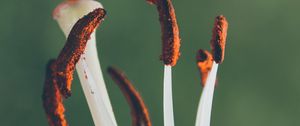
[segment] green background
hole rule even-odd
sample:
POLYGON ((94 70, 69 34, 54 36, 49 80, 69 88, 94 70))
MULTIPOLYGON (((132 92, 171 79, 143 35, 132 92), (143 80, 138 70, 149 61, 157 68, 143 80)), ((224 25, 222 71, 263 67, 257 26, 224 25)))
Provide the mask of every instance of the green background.
MULTIPOLYGON (((300 21, 299 10, 300 1, 294 0, 173 0, 179 25, 182 42, 181 50, 182 54, 177 65, 173 70, 173 82, 175 121, 176 126, 190 126, 194 125, 197 107, 201 91, 199 72, 198 72, 195 61, 195 53, 199 48, 210 49, 209 44, 214 17, 223 13, 229 21, 228 37, 225 61, 219 68, 218 75, 218 84, 215 93, 212 116, 212 126, 293 126, 300 125, 300 87, 299 83, 300 67, 299 49, 300 44, 299 25, 300 21)), ((52 11, 62 0, 5 0, 0 3, 0 83, 0 126, 43 126, 47 125, 46 117, 43 111, 41 97, 45 72, 45 66, 48 60, 57 56, 64 44, 65 38, 57 23, 53 20, 51 15, 52 11)), ((100 60, 104 71, 111 64, 125 71, 143 97, 149 109, 154 126, 163 126, 162 103, 162 92, 163 66, 159 58, 161 52, 160 29, 156 7, 148 4, 143 0, 100 0, 108 12, 107 17, 97 32, 98 48, 100 60)), ((72 89, 74 95, 65 101, 67 118, 71 126, 89 126, 94 125, 76 74, 72 89)), ((105 79, 117 121, 120 126, 127 126, 131 125, 130 111, 124 97, 118 88, 103 70, 105 79)))

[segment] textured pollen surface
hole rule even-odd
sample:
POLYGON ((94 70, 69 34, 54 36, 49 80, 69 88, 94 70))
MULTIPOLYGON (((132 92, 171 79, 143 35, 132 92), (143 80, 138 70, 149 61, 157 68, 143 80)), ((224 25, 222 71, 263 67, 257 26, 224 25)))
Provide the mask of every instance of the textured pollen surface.
POLYGON ((47 66, 46 73, 46 77, 44 85, 43 94, 42 93, 43 106, 46 113, 48 122, 50 126, 66 126, 68 125, 64 115, 65 109, 63 103, 63 99, 61 95, 57 85, 54 79, 53 71, 51 69, 55 62, 55 60, 50 60, 47 66))
POLYGON ((43 101, 43 106, 46 113, 49 125, 54 126, 67 126, 68 124, 66 120, 64 115, 65 109, 63 103, 63 97, 68 98, 71 94, 71 83, 73 78, 73 74, 76 64, 83 53, 85 49, 87 42, 89 39, 91 34, 99 24, 100 24, 106 13, 104 9, 99 8, 91 12, 82 18, 75 24, 70 33, 66 43, 64 47, 56 60, 52 60, 48 62, 47 69, 46 78, 42 97, 43 101))
POLYGON ((53 68, 56 74, 56 79, 61 92, 62 93, 64 97, 69 97, 71 94, 71 85, 73 78, 73 71, 74 73, 76 63, 79 61, 80 57, 84 52, 87 42, 90 38, 90 36, 98 25, 100 24, 104 17, 106 13, 104 9, 98 8, 88 14, 82 18, 78 20, 76 24, 73 27, 67 39, 67 41, 64 47, 60 53, 56 61, 54 68, 53 68))
POLYGON ((226 38, 227 36, 228 23, 226 19, 223 15, 219 15, 221 16, 217 16, 215 19, 214 25, 212 38, 210 44, 211 44, 212 52, 213 57, 216 63, 222 63, 224 59, 225 51, 226 38))
POLYGON ((162 37, 162 53, 161 58, 165 65, 168 65, 175 66, 180 55, 180 42, 179 29, 177 23, 174 7, 173 6, 171 0, 147 0, 148 3, 154 4, 158 7, 157 8, 159 15, 159 20, 161 25, 162 37))

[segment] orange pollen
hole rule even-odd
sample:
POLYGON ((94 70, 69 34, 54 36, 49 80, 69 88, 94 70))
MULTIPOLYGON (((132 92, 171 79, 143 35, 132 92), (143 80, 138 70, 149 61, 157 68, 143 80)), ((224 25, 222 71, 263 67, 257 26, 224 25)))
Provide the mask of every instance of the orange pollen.
POLYGON ((204 87, 209 73, 211 71, 213 62, 212 54, 205 50, 200 49, 197 53, 196 57, 197 61, 197 65, 199 69, 201 77, 201 82, 203 87, 204 87))
POLYGON ((163 64, 168 65, 175 66, 179 58, 180 54, 180 42, 179 29, 177 23, 174 7, 173 6, 171 0, 147 0, 148 3, 154 4, 158 7, 157 8, 159 15, 159 20, 161 25, 162 37, 162 51, 161 60, 165 63, 163 64))
POLYGON ((112 78, 118 85, 121 90, 125 96, 129 104, 131 109, 132 119, 133 126, 152 126, 149 114, 146 106, 143 100, 140 95, 136 90, 132 84, 127 78, 124 73, 112 67, 109 67, 107 70, 109 74, 112 78))
POLYGON ((106 13, 104 9, 98 8, 88 14, 82 18, 78 20, 76 24, 73 27, 67 39, 67 41, 64 47, 60 53, 57 59, 49 61, 47 66, 46 79, 45 83, 42 97, 43 101, 43 106, 45 110, 48 119, 49 125, 54 126, 68 126, 67 122, 64 115, 65 109, 63 103, 63 97, 68 98, 71 94, 71 85, 73 78, 73 71, 74 73, 76 63, 78 62, 80 57, 83 53, 85 49, 87 42, 90 38, 90 36, 93 32, 96 29, 103 19, 106 13))
POLYGON ((68 98, 71 94, 71 85, 73 78, 73 71, 74 73, 76 63, 78 62, 86 47, 87 42, 90 38, 90 36, 93 32, 98 26, 101 22, 105 16, 106 12, 104 9, 98 8, 88 14, 82 18, 78 20, 76 24, 73 27, 67 39, 67 41, 64 47, 60 53, 53 68, 52 68, 56 75, 55 78, 57 82, 59 88, 64 97, 68 98))
POLYGON ((51 66, 54 65, 55 61, 56 60, 50 60, 47 66, 46 78, 45 80, 43 93, 42 98, 43 102, 43 106, 46 113, 48 122, 50 126, 67 126, 68 124, 65 118, 64 111, 65 113, 65 109, 63 103, 63 99, 58 88, 58 87, 55 82, 53 72, 51 69, 51 66))
POLYGON ((210 44, 211 44, 212 52, 213 57, 216 63, 222 63, 224 59, 225 51, 226 38, 227 36, 228 23, 226 19, 223 15, 219 15, 221 16, 217 16, 215 19, 214 25, 212 38, 210 44))

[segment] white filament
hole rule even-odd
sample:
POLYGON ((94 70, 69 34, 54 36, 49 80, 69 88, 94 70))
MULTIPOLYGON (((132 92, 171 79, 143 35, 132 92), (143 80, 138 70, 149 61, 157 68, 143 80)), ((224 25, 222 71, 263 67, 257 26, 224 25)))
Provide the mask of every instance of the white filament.
POLYGON ((219 65, 214 62, 212 68, 212 69, 209 74, 207 80, 203 89, 199 104, 198 109, 196 120, 196 122, 195 126, 210 126, 211 114, 213 98, 214 91, 216 79, 217 72, 218 66, 219 65))
POLYGON ((172 67, 170 66, 165 65, 164 68, 164 78, 163 99, 163 103, 164 119, 164 126, 174 126, 174 121, 173 106, 172 89, 172 67))
MULTIPOLYGON (((97 126, 115 126, 117 125, 107 91, 106 86, 104 81, 96 47, 96 43, 95 32, 91 34, 91 38, 88 42, 85 50, 84 57, 81 58, 76 66, 76 69, 78 73, 79 77, 89 108, 91 112, 94 123, 97 126), (91 74, 83 73, 88 71, 91 74), (90 94, 92 90, 95 94, 90 94), (88 81, 86 78, 87 75, 88 81)), ((104 8, 100 3, 93 0, 79 0, 77 1, 67 1, 59 5, 55 10, 53 14, 55 20, 56 20, 63 31, 66 37, 69 35, 70 31, 75 23, 82 17, 97 8, 104 8)))
POLYGON ((116 126, 116 124, 112 118, 108 116, 104 116, 98 115, 97 114, 109 115, 108 109, 105 107, 108 107, 104 105, 104 101, 103 96, 102 98, 98 89, 97 91, 97 85, 87 64, 84 58, 81 58, 81 60, 80 58, 81 64, 78 65, 81 65, 84 71, 78 70, 78 73, 85 76, 85 78, 84 82, 88 84, 82 85, 82 86, 85 93, 86 97, 90 99, 90 101, 95 101, 95 104, 91 104, 90 107, 96 107, 97 105, 96 111, 100 111, 99 112, 92 113, 97 117, 102 117, 100 118, 99 118, 94 122, 96 126, 100 125, 105 126, 116 126))

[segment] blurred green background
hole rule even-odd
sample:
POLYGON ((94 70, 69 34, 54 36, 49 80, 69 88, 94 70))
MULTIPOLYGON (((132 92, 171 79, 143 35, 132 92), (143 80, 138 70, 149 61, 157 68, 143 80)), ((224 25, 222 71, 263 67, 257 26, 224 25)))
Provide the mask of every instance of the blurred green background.
MULTIPOLYGON (((292 0, 173 0, 181 33, 182 43, 181 50, 182 54, 177 65, 173 70, 173 84, 175 116, 176 126, 190 126, 194 125, 197 107, 201 91, 199 72, 196 67, 195 60, 195 53, 199 48, 210 49, 209 44, 214 17, 223 13, 229 21, 229 27, 225 61, 220 67, 218 74, 218 86, 215 92, 211 126, 293 126, 300 125, 300 87, 299 83, 300 67, 299 49, 300 44, 299 25, 300 21, 299 10, 300 1, 292 0)), ((64 44, 65 38, 57 23, 51 17, 52 11, 62 0, 7 0, 1 2, 0 7, 0 59, 0 126, 46 126, 47 122, 42 106, 41 97, 46 64, 48 60, 57 56, 64 44)), ((98 49, 102 67, 104 71, 109 65, 114 65, 125 71, 143 97, 149 109, 154 126, 163 126, 162 103, 163 64, 158 60, 161 52, 160 29, 156 7, 147 4, 144 0, 100 0, 108 12, 108 16, 97 31, 98 49)), ((71 126, 90 126, 94 125, 76 74, 73 84, 73 96, 65 101, 67 118, 71 126)), ((119 89, 103 70, 117 122, 121 126, 127 126, 131 125, 130 111, 124 97, 119 89)))

